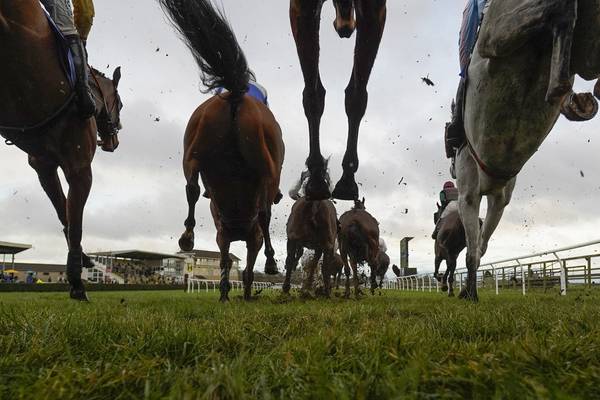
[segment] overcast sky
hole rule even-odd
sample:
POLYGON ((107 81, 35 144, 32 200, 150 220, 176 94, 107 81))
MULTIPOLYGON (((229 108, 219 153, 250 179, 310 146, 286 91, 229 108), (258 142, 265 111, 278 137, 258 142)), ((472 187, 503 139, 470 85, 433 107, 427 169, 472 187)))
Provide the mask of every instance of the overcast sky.
MULTIPOLYGON (((96 2, 96 20, 88 42, 91 64, 109 73, 120 64, 124 70, 120 89, 125 106, 122 115, 121 147, 113 155, 98 150, 93 166, 94 183, 85 214, 83 244, 86 251, 136 249, 175 253, 186 215, 185 182, 181 168, 182 143, 185 126, 193 110, 209 97, 199 91, 198 71, 187 49, 180 42, 153 0, 104 0, 96 2)), ((433 270, 432 216, 440 187, 449 177, 443 146, 443 130, 458 80, 457 38, 464 0, 390 0, 387 25, 369 86, 369 106, 362 126, 359 147, 361 165, 357 177, 368 209, 380 222, 381 233, 387 243, 392 262, 398 263, 400 238, 414 235, 411 245, 411 263, 422 271, 433 270), (436 87, 425 86, 420 78, 429 75, 436 87)), ((597 205, 600 198, 599 119, 586 123, 568 123, 562 116, 557 126, 519 175, 513 200, 491 242, 486 261, 597 239, 600 212, 597 205)), ((282 127, 287 150, 282 177, 282 190, 285 194, 301 171, 308 151, 308 132, 301 101, 303 81, 289 24, 287 0, 225 0, 221 1, 258 81, 268 89, 271 108, 282 127)), ((65 262, 66 249, 59 222, 34 173, 27 165, 26 155, 14 147, 1 146, 0 161, 3 183, 0 189, 1 240, 34 244, 34 248, 17 258, 21 261, 65 262)), ((354 41, 339 39, 332 26, 334 11, 331 0, 324 5, 321 30, 321 71, 327 95, 322 125, 322 148, 325 155, 331 155, 332 180, 339 179, 347 129, 343 94, 350 75, 354 41)), ((197 208, 196 248, 217 250, 214 227, 206 199, 200 199, 197 208)), ((288 198, 273 209, 272 229, 280 270, 285 258, 285 224, 292 202, 288 198)), ((233 244, 232 252, 245 259, 245 245, 233 244)), ((337 202, 338 216, 350 207, 350 202, 337 202)), ((578 81, 578 87, 590 90, 593 84, 578 81)), ((262 272, 265 258, 260 256, 256 269, 262 272)), ((462 253, 459 266, 465 265, 462 253)))

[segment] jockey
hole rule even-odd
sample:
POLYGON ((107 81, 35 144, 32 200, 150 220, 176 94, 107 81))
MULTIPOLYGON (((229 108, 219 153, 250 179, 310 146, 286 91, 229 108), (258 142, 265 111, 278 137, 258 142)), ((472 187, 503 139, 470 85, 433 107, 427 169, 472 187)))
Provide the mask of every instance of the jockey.
POLYGON ((77 76, 77 80, 75 89, 78 107, 82 117, 87 118, 94 116, 96 112, 95 103, 88 82, 88 76, 87 55, 84 47, 93 22, 94 14, 93 0, 72 0, 74 12, 71 7, 71 0, 40 0, 57 26, 65 37, 72 53, 74 63, 77 76))
POLYGON ((442 203, 438 205, 438 211, 434 215, 435 228, 431 238, 436 239, 443 213, 446 208, 450 202, 458 200, 458 191, 453 182, 448 181, 444 183, 443 188, 439 193, 440 203, 442 203))
MULTIPOLYGON (((268 95, 267 91, 263 86, 252 80, 248 83, 248 90, 246 94, 258 100, 266 106, 269 107, 268 100, 268 95)), ((224 88, 218 88, 215 92, 216 96, 226 91, 224 88)))
POLYGON ((460 80, 455 102, 453 102, 451 122, 446 125, 445 142, 446 154, 448 158, 454 158, 456 151, 464 142, 465 134, 464 127, 463 114, 465 90, 465 85, 468 69, 476 42, 479 28, 483 19, 488 0, 468 0, 464 10, 459 42, 460 80))

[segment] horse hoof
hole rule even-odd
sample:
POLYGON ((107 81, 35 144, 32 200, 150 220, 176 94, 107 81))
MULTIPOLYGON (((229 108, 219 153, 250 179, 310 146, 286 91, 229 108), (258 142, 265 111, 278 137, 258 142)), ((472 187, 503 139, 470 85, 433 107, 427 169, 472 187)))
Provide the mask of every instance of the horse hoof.
POLYGON ((192 232, 192 234, 184 233, 179 240, 179 246, 182 251, 184 251, 188 252, 193 250, 194 246, 194 237, 192 232))
POLYGON ((577 93, 571 92, 571 94, 565 98, 561 106, 561 112, 568 120, 578 122, 592 120, 598 112, 598 102, 591 93, 577 93))
POLYGON ((331 193, 327 181, 322 177, 310 176, 305 188, 306 199, 310 201, 315 201, 326 200, 331 198, 331 193))
POLYGON ((230 302, 230 300, 228 296, 229 295, 221 295, 220 300, 218 300, 222 303, 226 303, 230 302))
POLYGON ((445 286, 445 285, 441 287, 441 289, 443 292, 447 292, 448 290, 448 286, 445 286))
POLYGON ((350 201, 358 199, 359 194, 358 187, 353 177, 346 177, 343 175, 341 179, 337 183, 333 192, 333 197, 340 200, 346 200, 350 201))
POLYGON ((89 299, 85 290, 86 289, 80 288, 82 289, 77 289, 71 288, 70 293, 70 297, 71 299, 83 302, 89 302, 89 299))
POLYGON ((271 258, 272 259, 267 259, 264 270, 265 274, 272 275, 276 275, 279 273, 276 262, 275 260, 271 258))
POLYGON ((455 295, 453 291, 449 292, 448 293, 448 297, 455 297, 455 295))

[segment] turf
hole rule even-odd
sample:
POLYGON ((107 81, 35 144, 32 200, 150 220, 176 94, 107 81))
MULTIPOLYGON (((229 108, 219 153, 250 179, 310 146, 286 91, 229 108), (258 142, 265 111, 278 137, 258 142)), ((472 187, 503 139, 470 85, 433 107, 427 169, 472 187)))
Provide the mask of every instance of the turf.
POLYGON ((506 291, 500 296, 482 292, 480 304, 471 304, 434 293, 385 292, 383 296, 368 297, 359 301, 342 299, 302 301, 297 298, 285 301, 277 295, 263 292, 257 301, 246 303, 237 299, 226 305, 219 304, 215 293, 187 294, 180 292, 118 292, 94 293, 91 304, 80 304, 67 300, 63 293, 0 293, 0 399, 38 398, 43 399, 126 399, 130 398, 219 399, 328 399, 445 398, 466 399, 505 398, 600 398, 600 292, 592 291, 571 292, 569 296, 533 294, 526 297, 506 291))

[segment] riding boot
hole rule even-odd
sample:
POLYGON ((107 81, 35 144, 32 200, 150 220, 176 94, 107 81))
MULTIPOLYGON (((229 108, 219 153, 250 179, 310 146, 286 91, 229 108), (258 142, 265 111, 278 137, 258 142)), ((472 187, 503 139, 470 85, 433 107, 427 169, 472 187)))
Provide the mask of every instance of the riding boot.
POLYGON ((92 117, 96 114, 96 108, 95 103, 88 81, 88 70, 86 52, 84 48, 83 43, 78 35, 70 35, 66 37, 73 57, 77 78, 75 89, 77 103, 81 116, 85 119, 92 117))
POLYGON ((466 135, 464 127, 463 108, 464 110, 465 91, 466 87, 464 79, 461 79, 458 88, 455 102, 452 109, 452 121, 446 125, 445 140, 445 145, 447 158, 452 158, 455 156, 456 150, 464 143, 466 135))

